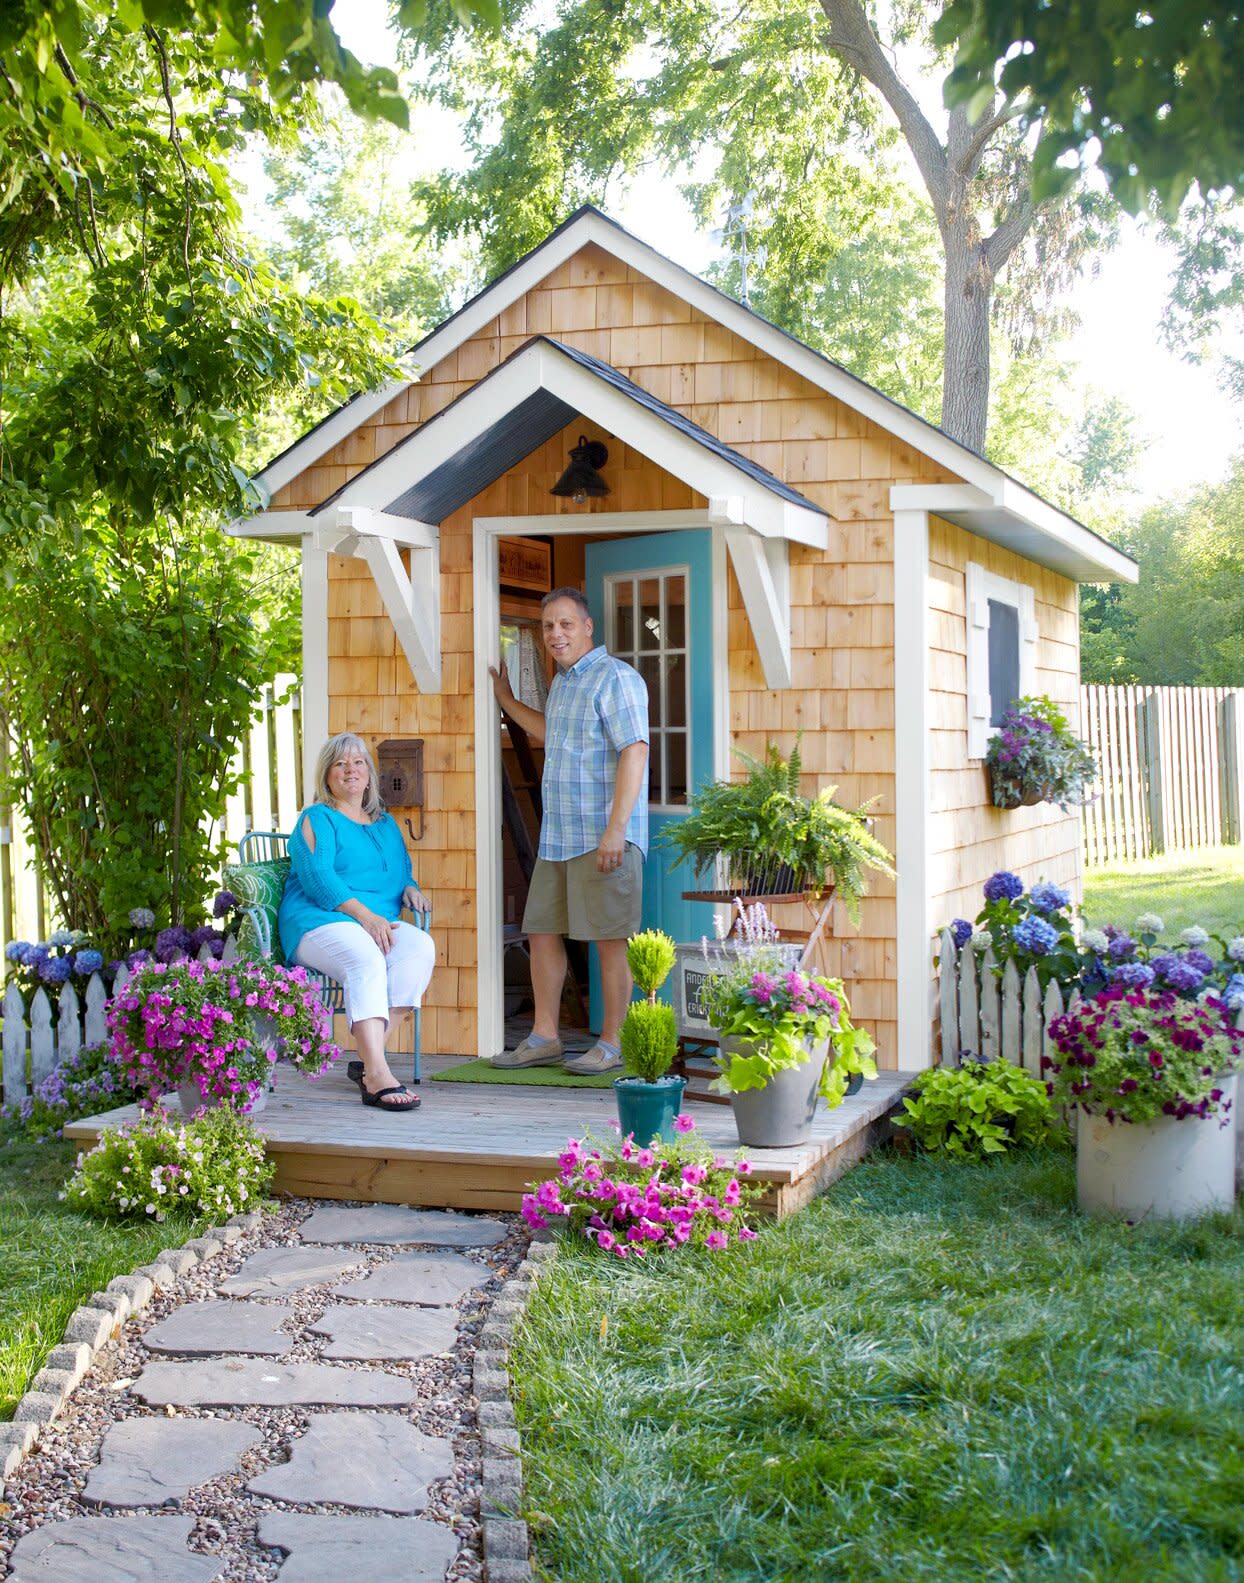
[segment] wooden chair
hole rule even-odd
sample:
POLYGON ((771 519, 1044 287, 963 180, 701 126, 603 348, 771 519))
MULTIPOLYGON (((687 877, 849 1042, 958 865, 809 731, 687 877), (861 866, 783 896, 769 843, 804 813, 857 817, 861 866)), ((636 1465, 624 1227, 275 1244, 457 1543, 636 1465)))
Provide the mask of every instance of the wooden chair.
MULTIPOLYGON (((237 845, 242 868, 258 873, 267 870, 268 885, 249 886, 249 896, 238 895, 240 900, 251 903, 242 909, 262 956, 283 960, 275 924, 276 913, 289 864, 289 834, 276 831, 252 832, 243 836, 237 845)), ((323 1006, 334 1016, 345 1011, 344 991, 340 983, 325 975, 304 968, 310 980, 317 985, 323 1006)), ((413 1010, 413 1084, 421 1082, 421 1009, 416 1006, 413 1010)), ((225 870, 226 889, 243 888, 237 870, 225 870)), ((430 912, 412 915, 416 927, 428 928, 430 912)))

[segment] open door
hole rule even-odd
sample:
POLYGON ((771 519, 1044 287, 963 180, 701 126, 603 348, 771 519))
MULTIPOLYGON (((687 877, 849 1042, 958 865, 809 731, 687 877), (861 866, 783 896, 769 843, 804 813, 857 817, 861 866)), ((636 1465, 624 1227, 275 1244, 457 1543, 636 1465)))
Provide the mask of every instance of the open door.
MULTIPOLYGON (((711 532, 707 529, 691 529, 598 542, 586 546, 586 592, 598 637, 614 655, 634 666, 648 686, 650 726, 649 799, 650 848, 644 869, 643 927, 662 928, 678 942, 693 942, 712 932, 713 908, 708 904, 683 901, 681 892, 697 888, 689 864, 675 863, 670 853, 657 844, 657 835, 672 822, 686 817, 688 794, 713 777, 714 755, 711 532)), ((596 1027, 597 993, 593 971, 593 1023, 596 1027)))

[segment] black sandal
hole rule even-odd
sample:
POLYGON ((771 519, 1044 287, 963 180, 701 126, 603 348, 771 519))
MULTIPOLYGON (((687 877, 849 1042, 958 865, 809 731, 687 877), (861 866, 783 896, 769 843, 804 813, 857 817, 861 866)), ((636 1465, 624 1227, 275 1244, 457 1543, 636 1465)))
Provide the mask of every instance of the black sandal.
POLYGON ((421 1106, 421 1100, 418 1096, 410 1095, 405 1085, 397 1084, 373 1093, 369 1092, 364 1083, 360 1082, 361 1101, 364 1106, 375 1107, 391 1113, 404 1113, 416 1110, 421 1106), (399 1094, 409 1096, 411 1103, 389 1105, 382 1103, 387 1097, 399 1094))
POLYGON ((347 1075, 348 1079, 361 1086, 364 1078, 364 1063, 360 1060, 350 1060, 347 1066, 347 1075))

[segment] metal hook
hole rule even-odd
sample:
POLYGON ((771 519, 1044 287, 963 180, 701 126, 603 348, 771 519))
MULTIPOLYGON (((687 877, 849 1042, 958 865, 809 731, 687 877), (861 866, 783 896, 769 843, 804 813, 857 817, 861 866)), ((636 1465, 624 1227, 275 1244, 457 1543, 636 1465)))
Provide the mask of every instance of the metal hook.
POLYGON ((418 810, 420 817, 420 823, 418 835, 413 828, 410 817, 407 815, 404 821, 411 840, 416 842, 423 839, 425 832, 424 810, 422 806, 419 806, 418 810))

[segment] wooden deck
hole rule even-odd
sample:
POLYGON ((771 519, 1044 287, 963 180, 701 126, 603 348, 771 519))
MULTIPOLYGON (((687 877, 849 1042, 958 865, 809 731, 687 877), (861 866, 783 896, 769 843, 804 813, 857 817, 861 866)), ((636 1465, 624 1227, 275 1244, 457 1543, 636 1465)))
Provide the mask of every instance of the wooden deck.
MULTIPOLYGON (((278 1067, 277 1088, 256 1120, 278 1169, 274 1189, 284 1194, 465 1209, 516 1210, 529 1183, 552 1174, 556 1157, 569 1137, 581 1135, 586 1126, 603 1135, 616 1114, 611 1090, 423 1082, 419 1090, 423 1103, 417 1114, 402 1116, 363 1108, 343 1069, 314 1084, 278 1067)), ((780 1219, 803 1205, 862 1157, 884 1135, 890 1113, 913 1074, 885 1072, 837 1109, 818 1112, 811 1142, 798 1148, 749 1151, 756 1180, 766 1186, 763 1208, 780 1219)), ((702 1138, 726 1154, 738 1147, 731 1110, 725 1106, 695 1103, 688 1106, 702 1138)), ((101 1128, 137 1114, 133 1106, 78 1121, 65 1128, 67 1137, 92 1142, 101 1128)), ((427 1057, 424 1076, 455 1062, 427 1057)))

